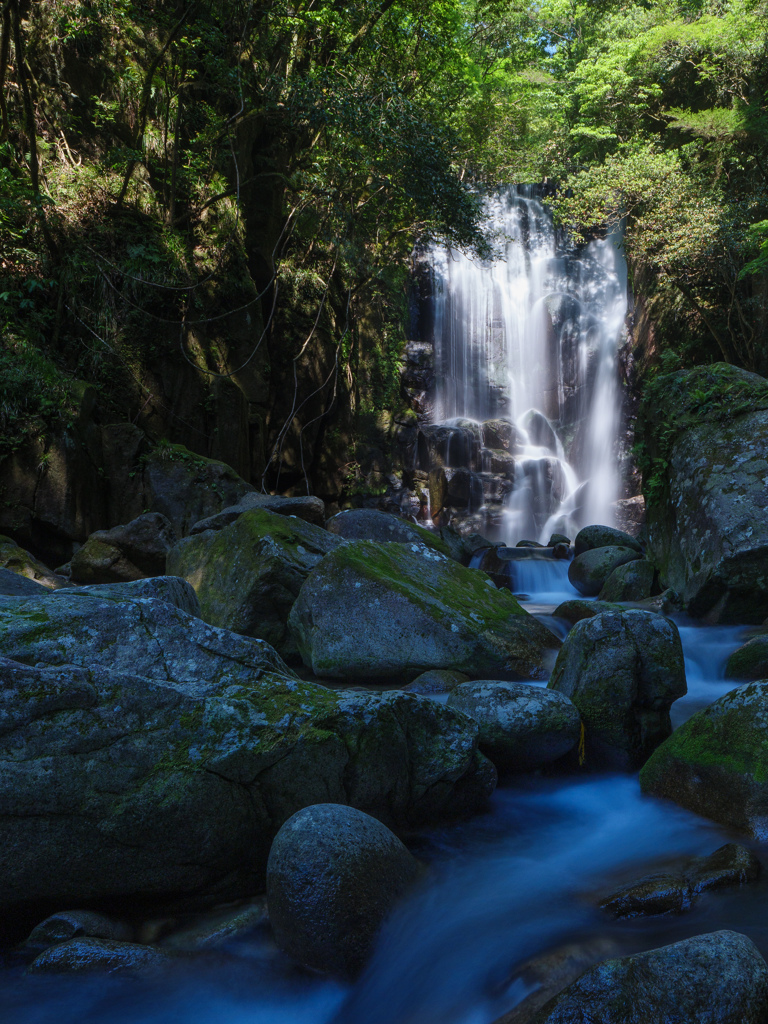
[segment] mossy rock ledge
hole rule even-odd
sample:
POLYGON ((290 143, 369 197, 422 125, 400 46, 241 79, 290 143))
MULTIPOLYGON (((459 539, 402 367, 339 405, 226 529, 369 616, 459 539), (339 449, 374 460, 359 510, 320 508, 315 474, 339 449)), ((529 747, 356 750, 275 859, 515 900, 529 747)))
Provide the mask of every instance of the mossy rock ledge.
POLYGON ((707 616, 710 621, 761 623, 768 615, 768 462, 768 380, 737 367, 717 364, 659 377, 646 391, 638 425, 646 492, 648 554, 666 584, 680 594, 692 616, 707 616))
POLYGON ((324 556, 345 542, 324 529, 301 519, 264 510, 252 509, 241 514, 229 525, 217 530, 207 530, 185 538, 172 548, 168 556, 168 571, 189 581, 198 595, 203 619, 213 625, 265 640, 277 649, 283 658, 297 656, 296 645, 286 626, 293 603, 309 573, 324 556))
POLYGON ((547 652, 560 646, 560 640, 523 609, 510 592, 498 590, 486 574, 462 566, 443 555, 417 544, 359 542, 349 542, 325 557, 308 576, 291 611, 289 623, 305 665, 320 677, 355 680, 408 682, 428 669, 443 668, 494 679, 545 679, 547 652))
POLYGON ((671 734, 670 709, 672 703, 687 692, 682 645, 676 625, 662 616, 648 611, 631 609, 623 612, 606 611, 576 623, 564 641, 548 685, 568 697, 576 707, 584 724, 587 767, 606 767, 632 771, 640 767, 656 747, 671 734))
POLYGON ((764 680, 736 688, 694 715, 674 732, 653 754, 640 773, 640 784, 644 792, 669 799, 698 814, 763 840, 768 837, 768 682, 764 680))
POLYGON ((471 719, 428 698, 396 692, 373 694, 334 691, 296 678, 267 643, 212 627, 162 599, 126 599, 128 584, 84 593, 70 590, 33 598, 0 598, 0 852, 0 908, 12 916, 58 908, 129 899, 133 906, 188 906, 243 898, 261 889, 271 840, 290 815, 309 804, 331 801, 356 807, 391 825, 413 826, 482 807, 495 784, 495 769, 477 750, 477 727, 471 719))

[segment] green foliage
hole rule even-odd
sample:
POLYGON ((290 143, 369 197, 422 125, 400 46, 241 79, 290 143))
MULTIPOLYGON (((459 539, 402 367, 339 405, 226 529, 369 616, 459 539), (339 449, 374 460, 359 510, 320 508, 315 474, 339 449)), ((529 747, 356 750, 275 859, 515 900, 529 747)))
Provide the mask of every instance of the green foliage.
POLYGON ((35 347, 18 340, 6 340, 0 349, 0 457, 13 451, 30 436, 42 436, 53 427, 70 425, 77 412, 79 387, 35 347))

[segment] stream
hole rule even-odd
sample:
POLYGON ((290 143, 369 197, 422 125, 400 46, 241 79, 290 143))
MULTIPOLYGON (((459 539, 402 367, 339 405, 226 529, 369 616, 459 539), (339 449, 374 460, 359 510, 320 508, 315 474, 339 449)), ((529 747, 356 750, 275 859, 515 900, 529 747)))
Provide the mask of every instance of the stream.
MULTIPOLYGON (((491 1024, 525 997, 533 986, 519 966, 535 955, 572 943, 592 951, 595 960, 654 947, 725 927, 749 934, 764 955, 768 954, 768 927, 762 907, 767 880, 702 896, 684 915, 614 921, 598 909, 599 898, 615 887, 681 858, 709 853, 736 836, 671 804, 641 795, 636 775, 600 774, 517 776, 499 786, 486 813, 465 822, 407 837, 413 851, 432 866, 427 881, 386 924, 368 968, 352 987, 298 969, 274 947, 266 930, 221 950, 198 955, 169 972, 143 979, 23 976, 23 963, 7 956, 1 981, 4 1022, 17 1024, 327 1024, 491 1024)), ((722 678, 725 659, 740 643, 746 628, 703 626, 678 618, 685 653, 689 694, 672 706, 675 726, 732 687, 722 678)), ((527 608, 548 622, 554 604, 576 595, 561 571, 528 581, 527 608)))

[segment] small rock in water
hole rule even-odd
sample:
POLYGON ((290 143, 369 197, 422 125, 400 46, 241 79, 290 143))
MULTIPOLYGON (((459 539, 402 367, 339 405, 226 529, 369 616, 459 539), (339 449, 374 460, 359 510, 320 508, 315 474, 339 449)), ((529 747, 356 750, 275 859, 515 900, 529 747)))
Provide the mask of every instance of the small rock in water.
POLYGON ((437 695, 448 694, 459 685, 469 681, 469 677, 463 673, 448 669, 433 669, 423 673, 410 683, 403 687, 404 692, 425 695, 437 695))
POLYGON ((556 760, 568 753, 579 740, 581 724, 578 712, 570 700, 559 693, 529 683, 482 680, 464 683, 453 690, 448 699, 448 705, 466 713, 479 724, 479 747, 501 771, 529 771, 556 760))
POLYGON ((572 552, 570 545, 567 543, 560 542, 552 546, 552 554, 555 559, 564 560, 571 558, 572 552))
POLYGON ((611 575, 618 567, 641 558, 640 553, 633 548, 625 546, 604 546, 585 551, 577 555, 570 564, 568 572, 568 580, 581 595, 588 597, 597 597, 611 575))
POLYGON ((660 948, 618 959, 607 960, 591 968, 543 1007, 533 1019, 533 1024, 661 1024, 665 1022, 684 1024, 763 1024, 768 1013, 768 967, 753 942, 745 935, 725 930, 694 937, 660 948))
POLYGON ((358 810, 338 804, 316 804, 297 812, 282 826, 273 843, 267 867, 267 895, 270 920, 278 945, 300 962, 315 969, 349 975, 357 973, 366 962, 379 929, 400 897, 415 883, 421 872, 420 865, 396 836, 378 820, 358 810))
POLYGON ((130 941, 133 937, 132 929, 127 923, 111 918, 99 912, 88 910, 68 910, 51 915, 33 929, 25 943, 25 948, 29 950, 43 950, 71 939, 83 936, 121 941, 130 941))
POLYGON ((553 548, 559 544, 563 544, 570 547, 570 539, 565 534, 559 533, 552 533, 546 546, 553 548))
POLYGON ((71 939, 47 949, 36 958, 27 969, 28 973, 36 974, 49 973, 89 973, 100 972, 112 974, 144 975, 157 972, 170 966, 176 961, 177 954, 168 953, 151 946, 91 937, 80 937, 71 939))

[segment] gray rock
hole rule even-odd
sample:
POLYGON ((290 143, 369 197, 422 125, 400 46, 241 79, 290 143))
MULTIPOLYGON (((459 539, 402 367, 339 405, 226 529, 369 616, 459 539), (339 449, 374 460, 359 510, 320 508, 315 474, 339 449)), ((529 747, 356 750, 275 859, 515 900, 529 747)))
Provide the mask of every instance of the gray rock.
POLYGON ((499 770, 529 771, 560 758, 570 751, 579 740, 581 725, 579 714, 571 701, 560 693, 528 683, 485 681, 466 682, 452 690, 447 705, 464 712, 478 723, 480 748, 493 762, 499 770))
POLYGON ((0 595, 12 597, 26 597, 44 594, 47 588, 41 584, 21 574, 5 568, 0 568, 0 595))
POLYGON ((482 436, 482 444, 487 449, 501 450, 513 455, 520 452, 525 441, 524 436, 520 430, 512 421, 504 419, 486 420, 481 424, 482 436))
POLYGON ((63 592, 68 599, 85 595, 94 597, 121 600, 156 599, 170 604, 191 615, 202 617, 199 601, 192 586, 184 579, 174 576, 160 576, 123 583, 104 584, 80 587, 63 592))
POLYGON ((768 678, 768 635, 758 635, 750 639, 729 656, 725 669, 725 678, 750 681, 768 678))
POLYGON ((79 905, 109 898, 173 896, 223 900, 241 899, 259 889, 271 839, 282 823, 301 806, 329 799, 359 807, 388 821, 414 824, 481 808, 495 785, 495 769, 477 750, 477 727, 469 718, 430 699, 401 693, 369 694, 337 692, 295 678, 268 644, 212 627, 162 601, 50 595, 42 599, 0 598, 1 650, 15 659, 0 658, 0 848, 3 852, 0 909, 45 903, 79 905))
POLYGON ((143 577, 164 575, 166 570, 166 558, 177 537, 168 519, 158 512, 145 513, 127 524, 91 534, 81 548, 75 552, 70 564, 71 581, 88 584, 103 584, 136 580, 143 577))
POLYGON ((247 495, 255 492, 255 488, 244 480, 228 464, 195 454, 182 445, 159 445, 144 461, 144 485, 150 510, 163 514, 171 523, 177 535, 186 536, 190 529, 201 520, 219 513, 237 504, 247 495))
POLYGON ((541 1009, 534 1019, 534 1024, 644 1024, 672 1021, 688 1024, 762 1024, 768 1011, 768 967, 749 937, 726 930, 693 937, 661 948, 618 959, 608 960, 590 969, 541 1009))
POLYGON ((553 613, 555 617, 561 618, 572 624, 588 618, 592 618, 605 611, 624 611, 620 604, 598 600, 570 599, 556 607, 553 613))
POLYGON ((673 622, 653 613, 640 610, 606 612, 576 623, 564 641, 549 682, 549 687, 567 695, 578 709, 585 727, 586 763, 591 766, 634 770, 641 766, 652 752, 671 732, 669 709, 672 703, 687 692, 682 646, 677 628, 673 622))
POLYGON ((130 941, 133 937, 133 931, 127 923, 110 917, 102 913, 90 910, 68 910, 51 915, 33 929, 24 945, 27 950, 43 950, 71 939, 85 936, 120 941, 130 941))
MULTIPOLYGON (((12 573, 21 580, 26 579, 51 590, 70 586, 68 579, 53 572, 44 564, 10 538, 0 534, 0 568, 3 572, 3 578, 6 588, 10 587, 14 581, 10 579, 7 573, 12 573)), ((23 583, 17 581, 17 586, 24 587, 23 583)))
POLYGON ((709 621, 760 623, 768 614, 768 461, 768 381, 739 367, 719 363, 658 377, 645 392, 638 429, 649 464, 645 467, 648 551, 666 584, 680 594, 692 616, 707 616, 709 621))
POLYGON ((440 533, 426 529, 397 515, 372 509, 352 509, 341 512, 329 519, 326 525, 329 532, 346 540, 366 540, 380 543, 393 542, 409 544, 415 543, 424 545, 450 557, 455 557, 452 547, 443 540, 440 533))
POLYGON ((599 594, 599 600, 607 602, 636 602, 645 600, 651 597, 655 574, 654 568, 648 560, 642 558, 624 564, 616 568, 608 577, 599 594))
POLYGON ((197 592, 203 619, 213 625, 267 641, 285 657, 295 657, 297 653, 295 641, 286 628, 290 611, 302 585, 310 572, 326 554, 341 545, 344 541, 324 529, 297 518, 288 517, 264 510, 250 510, 242 513, 229 526, 187 537, 173 548, 168 559, 169 572, 187 579, 197 592))
POLYGON ((433 669, 423 673, 410 683, 403 687, 404 692, 425 695, 441 695, 448 694, 459 685, 469 681, 469 677, 463 673, 446 669, 433 669))
POLYGON ((543 678, 547 651, 559 647, 559 640, 523 609, 509 592, 497 590, 490 578, 417 544, 378 544, 362 541, 346 543, 323 559, 307 578, 291 611, 290 624, 305 664, 318 676, 356 680, 387 680, 406 681, 433 667, 500 678, 543 678))
POLYGON ((600 525, 589 525, 580 530, 574 541, 574 549, 576 557, 586 551, 604 547, 625 547, 636 551, 641 555, 643 550, 641 544, 632 535, 612 527, 600 525))
POLYGON ((679 913, 689 910, 704 892, 747 884, 757 879, 762 871, 761 863, 752 851, 740 845, 729 843, 705 857, 694 858, 682 864, 678 870, 652 874, 619 887, 601 901, 601 908, 618 918, 679 913))
POLYGON ((31 974, 63 973, 67 974, 100 973, 147 976, 167 969, 176 962, 177 956, 150 946, 99 938, 79 937, 51 947, 39 955, 26 970, 31 974))
POLYGON ((241 939, 268 925, 268 916, 265 897, 257 897, 242 903, 196 916, 194 920, 173 930, 159 941, 162 948, 193 952, 194 951, 220 948, 237 939, 241 939))
POLYGON ((214 515, 195 523, 188 532, 190 536, 210 530, 219 530, 235 522, 244 511, 261 510, 277 514, 299 518, 319 527, 325 527, 325 505, 322 499, 312 496, 302 496, 290 497, 264 494, 253 491, 246 494, 235 504, 214 515))
POLYGON ((641 558, 640 552, 626 546, 605 546, 587 550, 577 555, 569 565, 568 576, 570 582, 578 592, 584 596, 598 596, 610 576, 618 567, 641 558))
POLYGON ((396 836, 379 821, 352 808, 326 803, 303 808, 285 823, 273 842, 267 869, 267 894, 270 920, 278 945, 302 963, 315 969, 348 975, 357 973, 365 963, 381 925, 395 905, 420 876, 419 864, 396 836))
POLYGON ((731 691, 687 720, 656 750, 640 773, 640 783, 644 792, 668 798, 692 811, 763 840, 768 837, 768 749, 764 740, 768 729, 768 681, 747 684, 731 691))

